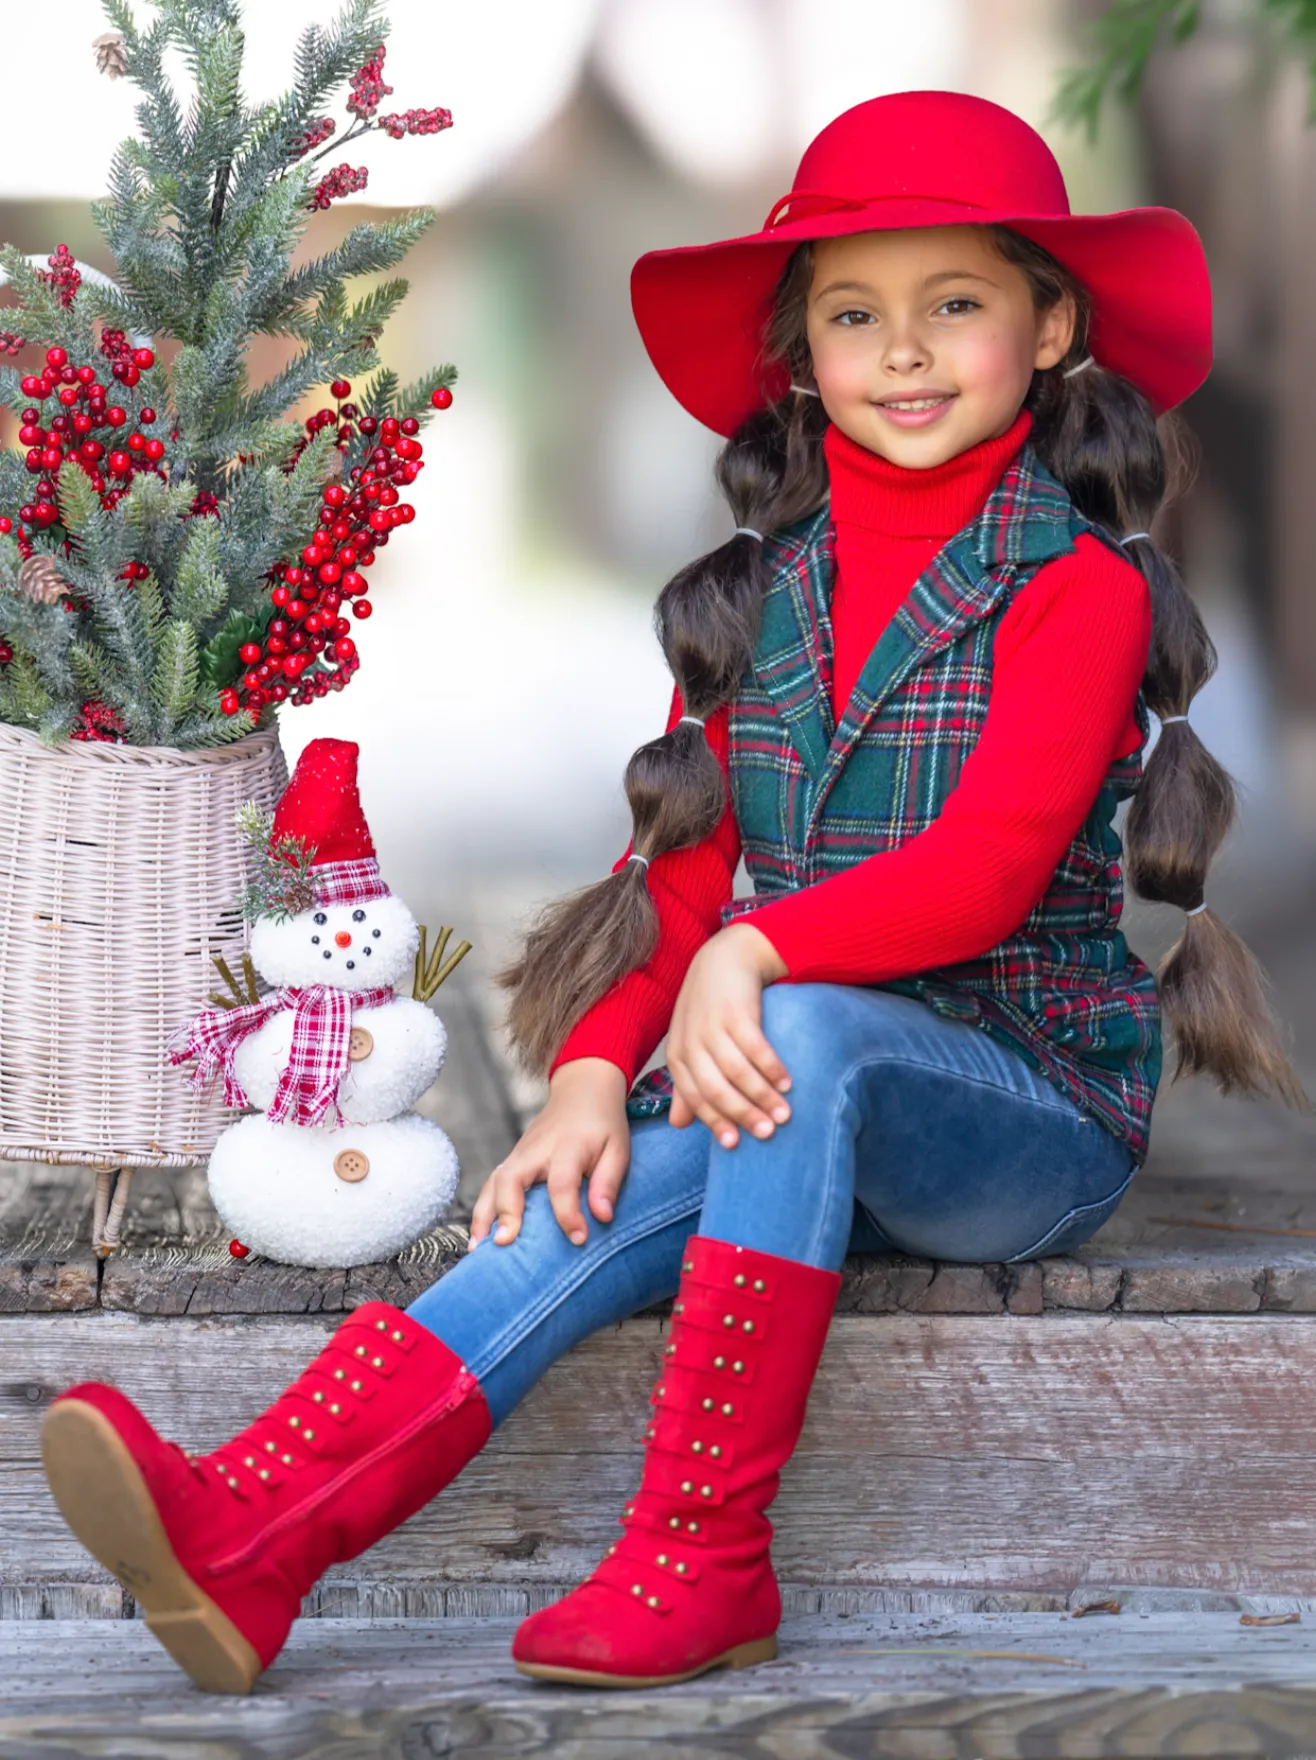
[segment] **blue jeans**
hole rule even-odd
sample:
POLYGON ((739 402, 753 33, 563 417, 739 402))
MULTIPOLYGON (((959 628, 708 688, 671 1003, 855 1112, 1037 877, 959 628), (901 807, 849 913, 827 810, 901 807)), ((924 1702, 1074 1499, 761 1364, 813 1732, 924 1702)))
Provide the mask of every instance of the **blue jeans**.
POLYGON ((1092 1234, 1113 1212, 1136 1170, 1130 1150, 1013 1053, 972 1024, 944 1019, 916 998, 850 985, 781 982, 762 992, 762 1028, 790 1075, 790 1119, 761 1140, 740 1128, 738 1145, 727 1150, 698 1119, 678 1130, 663 1116, 633 1122, 630 1163, 610 1223, 586 1215, 588 1239, 571 1245, 554 1217, 543 1183, 530 1189, 520 1233, 504 1247, 489 1237, 410 1306, 409 1313, 463 1358, 482 1385, 497 1425, 552 1363, 582 1338, 676 1292, 684 1244, 692 1232, 835 1271, 849 1251, 901 1252, 944 1261, 1014 1261, 1068 1251, 1092 1234))

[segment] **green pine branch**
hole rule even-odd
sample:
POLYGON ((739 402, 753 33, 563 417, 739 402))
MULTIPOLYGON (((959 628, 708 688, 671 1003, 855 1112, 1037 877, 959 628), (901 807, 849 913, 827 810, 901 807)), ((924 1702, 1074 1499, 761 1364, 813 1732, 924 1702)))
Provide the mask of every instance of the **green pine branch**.
MULTIPOLYGON (((1063 72, 1047 120, 1083 127, 1090 142, 1096 140, 1105 99, 1110 95, 1130 104, 1141 88, 1149 62, 1158 46, 1182 44, 1198 31, 1202 23, 1200 0, 1113 0, 1088 26, 1089 60, 1063 72)), ((1316 121, 1316 0, 1252 0, 1252 15, 1259 30, 1272 26, 1282 47, 1306 61, 1309 82, 1308 121, 1316 121)))
MULTIPOLYGON (((84 281, 70 305, 12 245, 0 249, 17 305, 7 322, 21 335, 66 348, 70 362, 91 362, 129 418, 130 429, 99 434, 107 453, 125 443, 144 403, 156 408, 149 434, 164 443, 158 472, 110 478, 118 500, 90 481, 98 465, 65 457, 56 474, 59 521, 24 541, 55 562, 68 590, 54 606, 34 603, 18 586, 19 553, 13 539, 0 538, 0 628, 15 658, 0 670, 0 716, 52 738, 65 737, 93 697, 118 712, 129 740, 206 746, 239 738, 256 724, 251 713, 220 714, 219 694, 241 680, 240 648, 262 637, 271 617, 270 571, 297 555, 316 526, 326 484, 344 470, 332 429, 305 439, 296 406, 336 376, 371 381, 354 401, 380 415, 397 413, 398 375, 379 369, 377 340, 408 291, 393 271, 435 217, 425 208, 353 226, 339 244, 295 264, 312 216, 311 190, 322 174, 303 150, 309 130, 342 109, 343 88, 389 33, 383 0, 342 0, 334 17, 301 33, 288 89, 267 101, 250 103, 243 90, 245 0, 156 0, 143 19, 130 0, 102 0, 108 24, 122 35, 127 78, 136 90, 135 130, 110 157, 105 195, 91 210, 116 266, 109 288, 84 281), (96 326, 149 339, 158 359, 135 387, 111 383, 96 326), (264 382, 252 381, 250 343, 261 334, 288 338, 295 352, 264 382)), ((35 492, 21 451, 0 453, 0 510, 11 517, 35 492)), ((456 377, 445 365, 407 388, 408 413, 428 419, 430 391, 456 377)), ((17 371, 0 365, 0 403, 18 415, 30 402, 17 371)), ((364 457, 367 442, 357 433, 345 462, 364 457)))

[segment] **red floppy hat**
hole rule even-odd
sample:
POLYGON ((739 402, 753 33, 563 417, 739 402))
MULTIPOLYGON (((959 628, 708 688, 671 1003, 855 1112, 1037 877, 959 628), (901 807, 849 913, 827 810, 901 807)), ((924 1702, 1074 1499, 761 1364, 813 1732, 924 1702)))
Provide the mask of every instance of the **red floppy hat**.
POLYGON ((1005 107, 963 92, 917 91, 889 94, 858 104, 827 125, 805 151, 790 193, 777 202, 759 232, 730 241, 646 253, 633 267, 631 282, 633 311, 647 351, 665 384, 692 415, 720 434, 730 435, 751 412, 787 393, 785 368, 761 362, 762 338, 778 277, 798 243, 873 230, 1003 222, 1049 251, 1088 288, 1095 306, 1088 348, 1098 363, 1135 383, 1159 414, 1182 402, 1204 381, 1211 364, 1211 295, 1204 250, 1192 223, 1173 209, 1152 206, 1104 215, 1072 215, 1059 165, 1038 133, 1005 107))

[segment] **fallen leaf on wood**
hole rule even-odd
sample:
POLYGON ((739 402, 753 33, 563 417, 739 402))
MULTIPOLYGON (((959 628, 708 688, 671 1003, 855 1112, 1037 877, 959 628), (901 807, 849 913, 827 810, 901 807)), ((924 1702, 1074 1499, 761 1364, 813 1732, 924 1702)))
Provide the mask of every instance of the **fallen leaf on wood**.
POLYGON ((1293 1611, 1287 1613, 1262 1615, 1246 1614, 1240 1615, 1240 1624, 1246 1626, 1263 1627, 1278 1626, 1302 1622, 1300 1612, 1293 1611))
POLYGON ((1115 1615, 1121 1611, 1121 1602, 1116 1599, 1110 1599, 1083 1605, 1073 1610, 1072 1617, 1076 1618, 1095 1613, 1101 1613, 1115 1615))
POLYGON ((1044 1654, 1011 1651, 967 1650, 938 1646, 919 1647, 850 1648, 834 1653, 843 1656, 885 1657, 890 1656, 926 1655, 944 1658, 971 1659, 990 1659, 1042 1663, 1081 1669, 1086 1669, 1086 1662, 1044 1654))
POLYGON ((1173 1226, 1267 1235, 1306 1238, 1316 1238, 1316 1229, 1312 1230, 1296 1228, 1278 1228, 1194 1218, 1175 1218, 1160 1216, 1148 1216, 1147 1221, 1173 1226))

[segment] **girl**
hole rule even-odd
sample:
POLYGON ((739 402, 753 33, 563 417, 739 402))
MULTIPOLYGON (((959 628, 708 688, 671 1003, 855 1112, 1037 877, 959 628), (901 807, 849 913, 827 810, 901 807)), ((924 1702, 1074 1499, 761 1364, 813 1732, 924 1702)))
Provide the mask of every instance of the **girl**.
POLYGON ((645 256, 633 277, 636 318, 660 375, 688 410, 730 439, 717 466, 737 532, 662 590, 657 622, 676 685, 667 731, 633 755, 626 778, 635 838, 610 877, 549 909, 506 972, 511 1040, 529 1069, 550 1071, 549 1100, 477 1200, 469 1257, 403 1313, 377 1302, 359 1308, 273 1408, 201 1460, 163 1441, 115 1388, 81 1385, 54 1402, 43 1430, 50 1485, 76 1534, 141 1602, 153 1632, 201 1686, 243 1692, 277 1653, 311 1583, 413 1514, 467 1463, 550 1363, 589 1332, 675 1294, 639 1493, 623 1512, 623 1535, 580 1589, 523 1622, 512 1655, 529 1675, 614 1686, 669 1682, 774 1656, 780 1612, 766 1512, 799 1433, 849 1247, 1006 1262, 1071 1250, 1109 1217, 1146 1154, 1166 1006, 1184 1070, 1306 1107, 1249 952, 1205 907, 1203 879, 1234 812, 1233 784, 1190 729, 1188 709, 1216 658, 1194 605, 1148 532, 1171 474, 1156 423, 1209 369, 1209 287, 1200 242, 1184 217, 1163 209, 1071 218, 1059 169, 1039 136, 1005 109, 963 94, 883 96, 843 114, 807 149, 791 192, 750 238, 645 256), (1130 796, 1127 861, 1139 892, 1186 909, 1185 933, 1155 978, 1125 944, 1116 804, 1130 796), (665 1030, 669 1063, 631 1087, 665 1030), (1165 727, 1142 776, 1149 706, 1165 727), (756 891, 730 899, 742 848, 756 891))

